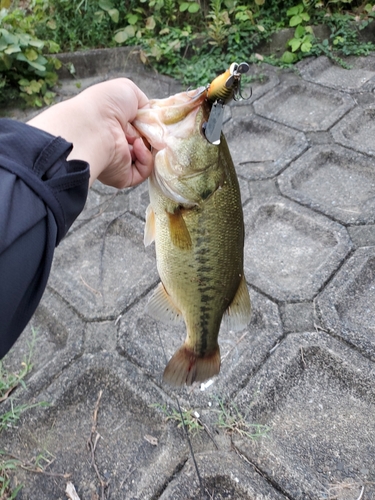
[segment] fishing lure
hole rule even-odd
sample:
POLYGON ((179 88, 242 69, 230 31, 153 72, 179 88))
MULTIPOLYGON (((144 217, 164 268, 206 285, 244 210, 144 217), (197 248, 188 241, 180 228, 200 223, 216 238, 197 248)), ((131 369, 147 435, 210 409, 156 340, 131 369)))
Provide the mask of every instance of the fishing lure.
POLYGON ((235 62, 230 65, 229 69, 214 79, 207 87, 207 100, 212 103, 212 106, 208 122, 205 124, 204 131, 206 139, 211 143, 215 145, 220 144, 220 138, 224 114, 224 105, 228 103, 231 100, 238 100, 242 98, 240 81, 242 74, 247 73, 249 69, 249 64, 245 62, 239 64, 235 62))

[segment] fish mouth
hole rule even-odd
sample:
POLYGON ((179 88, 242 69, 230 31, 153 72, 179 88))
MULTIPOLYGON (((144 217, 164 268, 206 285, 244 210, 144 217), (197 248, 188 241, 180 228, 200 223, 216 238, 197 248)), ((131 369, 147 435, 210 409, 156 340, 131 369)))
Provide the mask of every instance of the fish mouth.
POLYGON ((168 137, 181 138, 189 137, 195 126, 196 117, 197 113, 207 96, 207 88, 203 86, 196 89, 179 93, 164 99, 156 99, 150 100, 148 106, 138 110, 136 117, 132 124, 142 137, 144 137, 154 150, 159 151, 167 147, 168 137))

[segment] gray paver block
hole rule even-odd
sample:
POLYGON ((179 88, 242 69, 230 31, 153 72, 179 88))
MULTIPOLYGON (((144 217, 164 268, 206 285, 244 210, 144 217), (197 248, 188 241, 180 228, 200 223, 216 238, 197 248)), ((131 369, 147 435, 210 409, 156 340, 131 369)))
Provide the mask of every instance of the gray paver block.
POLYGON ((342 267, 322 293, 317 297, 317 305, 321 315, 322 325, 337 336, 342 338, 355 347, 365 355, 375 361, 375 323, 374 312, 375 290, 375 247, 369 247, 358 249, 342 267))
POLYGON ((375 225, 368 224, 364 226, 352 226, 348 228, 349 235, 355 247, 371 246, 375 246, 375 225))
POLYGON ((351 243, 346 229, 334 222, 295 203, 279 197, 266 200, 256 199, 245 205, 244 216, 246 230, 245 239, 245 274, 247 281, 275 299, 282 301, 300 301, 311 300, 318 292, 325 282, 336 269, 351 247, 351 243))
MULTIPOLYGON (((230 397, 247 381, 250 376, 259 366, 282 335, 281 323, 277 306, 262 295, 250 289, 250 295, 253 308, 251 322, 248 328, 239 333, 229 332, 222 328, 219 337, 222 360, 221 372, 206 389, 202 390, 205 386, 195 386, 194 392, 189 388, 184 388, 176 392, 184 398, 188 398, 192 404, 206 407, 209 400, 216 394, 222 397, 230 397)), ((145 313, 145 306, 149 297, 146 297, 129 310, 122 316, 119 332, 118 351, 139 366, 158 383, 162 384, 162 376, 166 363, 166 358, 169 359, 183 343, 186 336, 186 329, 184 325, 169 325, 157 322, 145 313)), ((171 394, 175 394, 176 390, 164 384, 163 389, 171 394)))
POLYGON ((336 125, 332 129, 332 133, 335 141, 345 146, 366 154, 373 156, 375 155, 374 139, 375 129, 375 104, 371 104, 365 107, 356 107, 336 125))
POLYGON ((237 120, 232 120, 223 128, 230 148, 232 158, 238 174, 250 180, 264 179, 273 177, 279 173, 290 162, 301 154, 308 146, 307 141, 303 133, 297 133, 289 128, 265 119, 253 114, 237 120))
MULTIPOLYGON (((256 473, 250 465, 246 466, 233 453, 223 452, 216 452, 209 454, 208 453, 197 456, 197 463, 205 490, 206 498, 210 498, 209 495, 216 500, 230 499, 237 500, 286 500, 286 497, 276 491, 261 475, 256 473)), ((201 497, 201 491, 192 462, 189 460, 185 465, 178 477, 171 482, 161 496, 159 500, 195 500, 201 497)))
POLYGON ((289 333, 292 332, 304 332, 308 331, 313 330, 316 319, 314 308, 314 304, 311 302, 305 302, 303 303, 294 303, 288 304, 288 303, 280 305, 280 313, 283 324, 284 331, 289 333))
MULTIPOLYGON (((74 232, 85 224, 99 217, 104 213, 114 213, 113 217, 123 214, 129 209, 129 198, 130 190, 104 189, 99 188, 99 182, 92 189, 90 189, 88 195, 85 206, 83 210, 69 230, 69 234, 74 232)), ((109 188, 109 186, 103 186, 103 188, 109 188)))
POLYGON ((373 223, 375 219, 375 173, 372 160, 365 156, 347 149, 330 144, 311 148, 280 175, 278 181, 281 192, 287 196, 305 205, 318 210, 344 224, 357 223, 373 223))
MULTIPOLYGON (((100 476, 110 484, 109 490, 111 498, 122 499, 153 499, 179 466, 186 460, 187 452, 186 443, 173 426, 165 422, 165 415, 150 405, 164 402, 160 391, 142 375, 139 370, 116 354, 85 355, 62 374, 43 392, 38 397, 38 401, 50 402, 49 408, 30 410, 14 432, 2 433, 2 448, 26 461, 40 453, 52 453, 54 460, 48 468, 48 473, 68 473, 81 499, 100 498, 100 483, 91 464, 92 458, 87 446, 93 424, 93 417, 100 391, 102 395, 98 408, 96 429, 99 435, 95 453, 95 459, 100 476), (157 444, 152 444, 150 437, 157 439, 157 444)), ((17 478, 25 484, 17 498, 47 500, 65 498, 64 490, 68 479, 46 474, 27 475, 21 470, 17 478)))
POLYGON ((276 350, 259 372, 235 400, 243 414, 247 412, 248 421, 265 425, 270 428, 267 440, 235 440, 236 447, 265 475, 272 478, 292 500, 312 500, 332 498, 335 491, 338 499, 357 499, 364 485, 366 490, 363 498, 375 499, 375 440, 374 399, 375 371, 367 360, 339 342, 322 333, 307 333, 303 334, 290 334, 276 350), (348 483, 354 485, 349 489, 350 496, 346 496, 348 483), (257 398, 253 397, 255 389, 259 390, 257 398))
POLYGON ((149 200, 148 183, 144 182, 132 190, 129 194, 129 211, 135 215, 145 221, 146 211, 149 204, 149 200))
POLYGON ((257 114, 305 132, 310 131, 324 131, 328 129, 354 106, 354 100, 347 94, 341 93, 337 91, 329 90, 324 87, 299 80, 294 80, 285 82, 275 88, 266 95, 254 103, 254 108, 257 114))
POLYGON ((32 393, 50 382, 54 376, 82 354, 85 324, 65 303, 49 290, 47 289, 33 317, 11 350, 3 360, 4 366, 12 372, 19 372, 21 368, 21 363, 30 353, 30 346, 34 343, 31 361, 33 365, 32 374, 27 383, 28 390, 32 393))
POLYGON ((144 248, 143 241, 143 223, 132 214, 126 213, 114 219, 113 214, 102 214, 100 218, 88 223, 61 242, 56 251, 49 285, 85 318, 91 320, 114 319, 146 292, 157 280, 155 258, 152 252, 144 248))
POLYGON ((325 55, 317 58, 312 58, 309 62, 301 68, 300 73, 304 79, 309 81, 339 90, 343 90, 346 92, 358 92, 375 77, 375 57, 364 57, 348 58, 345 62, 352 69, 347 69, 335 63, 325 55))

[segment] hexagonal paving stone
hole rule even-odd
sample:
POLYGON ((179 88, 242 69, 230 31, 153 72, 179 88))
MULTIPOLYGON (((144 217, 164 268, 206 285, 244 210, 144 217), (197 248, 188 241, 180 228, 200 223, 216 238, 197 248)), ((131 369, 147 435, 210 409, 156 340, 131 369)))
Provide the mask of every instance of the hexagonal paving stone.
POLYGON ((90 188, 85 206, 83 210, 69 230, 69 233, 74 232, 88 222, 89 222, 106 212, 118 215, 124 214, 128 210, 129 204, 129 196, 130 190, 120 190, 112 188, 96 182, 91 190, 90 188))
MULTIPOLYGON (((222 328, 219 337, 222 360, 222 364, 220 374, 212 380, 211 385, 197 386, 193 392, 189 389, 182 389, 179 393, 184 397, 188 395, 190 401, 197 405, 201 404, 205 407, 207 403, 207 398, 212 398, 213 394, 218 394, 229 397, 241 387, 267 356, 270 350, 282 336, 281 324, 277 306, 262 295, 250 289, 250 293, 252 304, 252 315, 249 327, 241 332, 235 333, 229 332, 222 328)), ((122 318, 119 333, 118 350, 160 383, 164 369, 168 360, 184 342, 186 335, 185 324, 167 325, 156 321, 146 314, 145 307, 148 296, 126 312, 122 318)), ((175 390, 164 384, 163 389, 174 394, 175 390)))
POLYGON ((187 447, 175 427, 165 422, 165 415, 159 410, 152 408, 151 404, 163 402, 160 391, 142 375, 139 370, 116 354, 95 356, 86 355, 64 372, 43 392, 38 397, 38 401, 49 401, 48 408, 35 408, 29 411, 13 432, 2 433, 2 448, 27 462, 40 453, 52 461, 45 474, 26 475, 25 471, 17 470, 17 479, 23 483, 24 487, 17 497, 21 500, 31 499, 46 500, 65 498, 64 492, 68 479, 73 483, 81 499, 104 498, 101 492, 100 483, 93 466, 93 456, 99 476, 108 484, 111 497, 119 499, 144 498, 154 498, 175 471, 186 459, 187 447), (87 445, 91 434, 95 451, 93 455, 87 445), (70 478, 62 478, 59 474, 70 474, 70 478))
POLYGON ((224 130, 228 143, 233 161, 236 167, 237 173, 250 180, 266 179, 277 175, 290 162, 304 151, 308 146, 307 141, 303 133, 297 133, 289 128, 257 116, 253 114, 248 117, 232 121, 225 125, 224 130))
POLYGON ((359 151, 369 155, 375 155, 374 135, 375 133, 375 105, 369 105, 366 107, 357 107, 341 120, 336 126, 332 128, 332 133, 335 141, 345 146, 359 151))
POLYGON ((85 319, 94 320, 114 319, 157 282, 156 264, 153 249, 145 249, 143 243, 143 223, 133 215, 127 213, 114 219, 112 214, 104 214, 100 217, 87 224, 67 238, 57 248, 50 278, 49 285, 78 311, 85 319))
POLYGON ((349 58, 345 60, 350 69, 344 68, 325 56, 321 56, 310 61, 299 70, 304 79, 316 83, 329 87, 348 92, 357 92, 370 82, 370 80, 375 78, 375 57, 361 57, 349 58))
POLYGON ((282 193, 297 201, 320 211, 340 222, 348 224, 353 223, 370 223, 375 221, 375 172, 372 159, 339 146, 325 145, 320 147, 313 147, 289 167, 277 180, 282 193))
POLYGON ((328 129, 348 111, 354 106, 354 101, 350 96, 343 93, 337 92, 300 80, 301 81, 285 82, 254 103, 254 108, 257 114, 300 130, 305 132, 310 131, 323 131, 328 129))
POLYGON ((298 301, 312 299, 349 251, 352 245, 346 230, 338 224, 295 203, 286 200, 280 197, 275 197, 264 201, 258 199, 247 204, 244 210, 244 217, 246 230, 245 239, 245 274, 247 281, 275 299, 282 301, 298 301))
POLYGON ((81 319, 68 307, 66 303, 49 290, 47 289, 33 317, 19 338, 10 351, 2 361, 6 369, 12 372, 20 372, 21 362, 28 358, 31 351, 32 378, 28 380, 27 385, 29 392, 39 390, 43 385, 47 384, 65 367, 82 354, 85 326, 81 319))
POLYGON ((264 366, 235 400, 241 413, 247 415, 247 421, 267 425, 270 429, 267 439, 256 440, 244 439, 240 441, 234 438, 236 447, 267 477, 293 500, 314 500, 327 498, 358 499, 364 486, 364 494, 361 498, 375 498, 375 419, 375 372, 364 357, 325 334, 308 333, 303 334, 290 334, 272 355, 264 366), (255 389, 258 395, 254 400, 255 389))
MULTIPOLYGON (((235 500, 286 500, 285 496, 279 493, 270 486, 261 475, 256 473, 252 467, 244 465, 233 453, 216 452, 209 454, 205 454, 197 456, 197 463, 201 476, 206 495, 202 498, 214 498, 216 500, 230 499, 235 500)), ((160 500, 196 500, 201 497, 201 492, 192 462, 190 460, 184 467, 179 475, 168 486, 164 493, 161 495, 160 500)))
POLYGON ((357 348, 365 355, 375 360, 375 325, 374 312, 375 290, 375 247, 359 248, 344 265, 323 292, 318 296, 317 303, 321 316, 323 326, 336 335, 344 339, 357 348))

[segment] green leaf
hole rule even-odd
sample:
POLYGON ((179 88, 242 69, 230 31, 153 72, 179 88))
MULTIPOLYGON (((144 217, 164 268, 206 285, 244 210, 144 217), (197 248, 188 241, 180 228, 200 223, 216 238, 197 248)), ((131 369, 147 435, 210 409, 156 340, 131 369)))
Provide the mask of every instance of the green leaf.
POLYGON ((301 44, 302 43, 300 39, 298 39, 292 38, 288 43, 292 50, 292 52, 295 52, 300 48, 301 44))
POLYGON ((28 61, 36 61, 38 58, 38 54, 35 50, 31 48, 27 48, 24 52, 25 55, 28 61))
POLYGON ((302 25, 298 25, 296 29, 294 34, 294 38, 303 38, 301 37, 305 36, 306 31, 304 27, 302 25))
POLYGON ((183 2, 182 4, 181 2, 180 9, 179 7, 180 12, 184 12, 184 11, 188 10, 189 6, 189 3, 187 2, 183 2))
POLYGON ((297 58, 297 56, 289 51, 285 51, 281 59, 282 61, 283 62, 287 64, 292 64, 297 58))
POLYGON ((305 53, 310 52, 312 47, 312 45, 311 41, 306 41, 301 44, 301 51, 305 53))
POLYGON ((21 52, 21 48, 17 45, 9 45, 4 51, 4 53, 10 55, 14 53, 21 52))
POLYGON ((287 10, 287 15, 288 17, 297 15, 298 14, 303 11, 303 5, 299 4, 299 5, 292 7, 287 10))
POLYGON ((127 39, 135 36, 135 28, 132 26, 128 25, 125 29, 122 30, 117 32, 114 37, 114 40, 118 43, 124 43, 127 39))
POLYGON ((138 16, 134 14, 132 14, 128 16, 127 19, 130 25, 134 25, 137 24, 138 20, 138 16))
POLYGON ((112 21, 117 24, 119 20, 119 11, 117 9, 113 8, 108 11, 108 13, 112 21))
POLYGON ((302 19, 300 15, 296 15, 292 17, 289 22, 289 25, 292 27, 296 26, 302 22, 302 19))
POLYGON ((30 45, 37 48, 42 49, 44 46, 44 41, 36 39, 30 39, 29 41, 29 45, 30 45))
POLYGON ((111 0, 99 0, 99 7, 105 11, 108 11, 114 8, 114 6, 111 0))
POLYGON ((31 66, 35 69, 43 73, 44 71, 45 73, 46 69, 44 65, 40 63, 33 61, 28 61, 30 66, 31 66))
POLYGON ((188 11, 190 13, 195 13, 199 11, 200 10, 200 6, 199 4, 194 2, 194 3, 189 4, 188 11))

